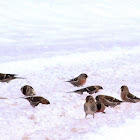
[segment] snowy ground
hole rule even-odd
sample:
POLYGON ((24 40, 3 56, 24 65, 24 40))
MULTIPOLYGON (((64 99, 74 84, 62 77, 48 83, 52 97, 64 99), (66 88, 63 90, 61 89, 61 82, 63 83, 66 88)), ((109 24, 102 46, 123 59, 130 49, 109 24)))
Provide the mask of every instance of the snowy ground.
POLYGON ((106 108, 106 114, 96 113, 94 119, 90 115, 84 120, 83 104, 85 103, 85 99, 88 94, 84 93, 82 96, 74 93, 65 93, 77 89, 70 84, 63 81, 73 78, 81 73, 87 73, 89 77, 85 86, 96 85, 100 85, 105 89, 94 95, 94 97, 99 94, 104 94, 113 96, 120 99, 120 86, 127 85, 132 93, 140 97, 140 43, 139 39, 140 33, 140 18, 139 1, 135 0, 133 2, 129 0, 124 2, 117 0, 110 2, 106 0, 80 1, 76 0, 72 2, 69 0, 58 2, 56 0, 48 1, 43 0, 37 1, 30 0, 26 1, 20 0, 8 1, 0 0, 0 53, 0 73, 15 73, 27 79, 23 80, 14 80, 9 83, 0 83, 0 97, 8 97, 8 100, 0 100, 0 133, 1 135, 0 140, 63 140, 97 140, 113 140, 123 139, 132 140, 139 140, 140 120, 140 103, 133 104, 129 103, 124 103, 114 108, 106 108), (35 89, 36 94, 46 98, 52 103, 49 105, 39 105, 35 108, 31 107, 28 101, 18 98, 22 96, 20 88, 27 84, 31 85, 35 89))

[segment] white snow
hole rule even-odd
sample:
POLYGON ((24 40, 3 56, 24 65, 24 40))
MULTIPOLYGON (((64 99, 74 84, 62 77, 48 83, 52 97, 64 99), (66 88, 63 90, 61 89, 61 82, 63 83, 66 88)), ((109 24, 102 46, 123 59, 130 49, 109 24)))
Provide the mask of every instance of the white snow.
POLYGON ((105 109, 106 114, 96 113, 94 119, 90 115, 85 119, 83 107, 87 93, 84 93, 82 96, 75 93, 66 93, 69 91, 79 89, 64 81, 75 77, 82 73, 87 73, 89 77, 84 87, 94 85, 100 85, 105 89, 92 96, 103 94, 110 95, 120 99, 120 86, 127 85, 132 93, 140 98, 140 43, 139 39, 140 35, 140 11, 139 7, 140 3, 138 0, 124 0, 126 1, 114 0, 110 1, 106 0, 63 0, 59 1, 55 0, 15 0, 11 1, 0 0, 0 73, 14 73, 26 78, 21 80, 14 80, 9 83, 0 83, 0 97, 8 97, 8 99, 1 99, 0 102, 0 140, 82 140, 97 140, 116 140, 120 139, 135 140, 139 140, 140 120, 140 103, 124 103, 114 108, 109 107, 105 109), (42 96, 46 98, 50 101, 51 105, 45 105, 39 104, 36 108, 32 108, 27 100, 21 99, 22 95, 20 88, 27 84, 32 85, 38 96, 42 96))

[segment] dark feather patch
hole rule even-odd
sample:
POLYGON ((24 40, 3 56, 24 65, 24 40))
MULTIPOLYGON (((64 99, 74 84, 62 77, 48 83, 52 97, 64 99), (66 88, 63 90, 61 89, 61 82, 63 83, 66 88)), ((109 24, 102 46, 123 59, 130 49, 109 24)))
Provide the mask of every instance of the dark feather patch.
POLYGON ((25 96, 27 88, 25 85, 23 88, 23 93, 25 96))
POLYGON ((97 103, 97 108, 99 112, 101 109, 101 103, 97 103))

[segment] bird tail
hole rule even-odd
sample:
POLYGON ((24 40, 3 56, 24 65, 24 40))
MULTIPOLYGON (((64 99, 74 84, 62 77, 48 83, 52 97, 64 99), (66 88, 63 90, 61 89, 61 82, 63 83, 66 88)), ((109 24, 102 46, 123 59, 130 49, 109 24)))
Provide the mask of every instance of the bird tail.
POLYGON ((29 97, 34 97, 32 96, 24 96, 26 97, 22 97, 12 98, 0 97, 0 99, 6 99, 10 100, 21 99, 19 98, 25 99, 29 97))
POLYGON ((118 105, 122 103, 123 103, 123 101, 120 101, 119 103, 118 101, 118 105))
POLYGON ((76 93, 82 95, 84 93, 81 91, 71 91, 69 92, 65 92, 68 93, 76 93))
POLYGON ((5 97, 4 97, 0 97, 0 99, 9 99, 5 97))
POLYGON ((15 79, 25 79, 27 78, 19 77, 15 77, 15 79))
POLYGON ((20 97, 18 98, 26 99, 26 97, 20 97))
POLYGON ((66 82, 71 82, 69 80, 67 81, 63 81, 66 82))
POLYGON ((68 93, 73 93, 75 91, 68 91, 70 92, 65 92, 68 93))

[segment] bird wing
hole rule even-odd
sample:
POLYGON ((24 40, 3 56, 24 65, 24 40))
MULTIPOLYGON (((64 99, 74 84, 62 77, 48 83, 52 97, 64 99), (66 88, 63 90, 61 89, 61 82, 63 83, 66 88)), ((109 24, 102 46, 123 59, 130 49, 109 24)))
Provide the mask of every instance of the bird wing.
POLYGON ((25 86, 21 88, 22 93, 26 96, 27 86, 25 86))
POLYGON ((38 106, 37 105, 41 102, 37 101, 39 102, 35 102, 29 101, 32 107, 38 106))
POLYGON ((65 82, 69 82, 74 86, 78 86, 78 77, 76 77, 76 78, 68 80, 69 81, 65 81, 65 82))
POLYGON ((123 102, 121 101, 120 100, 110 96, 105 96, 105 98, 111 102, 123 102))
POLYGON ((116 107, 114 106, 121 104, 119 103, 123 102, 113 97, 109 96, 105 96, 104 105, 108 107, 108 106, 112 107, 116 107))
POLYGON ((11 79, 15 79, 15 76, 17 75, 13 74, 3 74, 3 76, 1 76, 1 79, 8 79, 6 80, 11 79))
POLYGON ((139 99, 139 98, 130 93, 126 96, 129 98, 134 99, 139 99))
POLYGON ((70 79, 69 82, 73 82, 76 81, 74 82, 78 81, 78 77, 72 79, 70 79))
POLYGON ((15 77, 17 75, 15 74, 6 74, 6 77, 15 77))
POLYGON ((28 97, 31 99, 29 101, 30 103, 33 107, 37 106, 40 102, 40 98, 38 97, 28 97))
POLYGON ((86 105, 86 102, 84 105, 84 111, 86 112, 88 109, 86 105))
POLYGON ((96 103, 97 107, 98 112, 101 108, 101 103, 99 102, 96 103))
POLYGON ((85 88, 86 92, 88 92, 90 94, 94 93, 96 89, 95 86, 89 86, 91 87, 87 87, 85 88))
POLYGON ((74 92, 78 94, 81 94, 82 95, 84 91, 85 93, 86 89, 84 88, 77 90, 71 92, 74 92))

